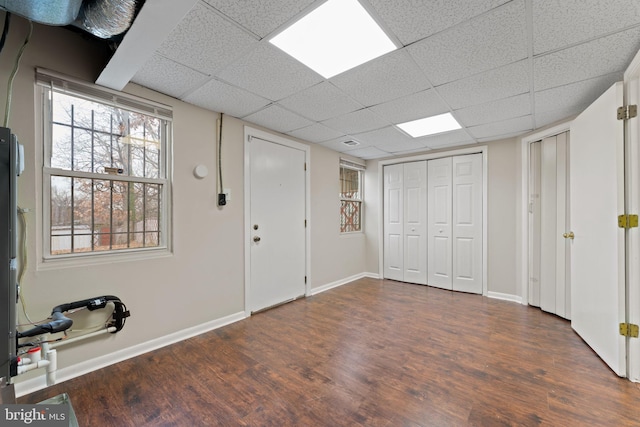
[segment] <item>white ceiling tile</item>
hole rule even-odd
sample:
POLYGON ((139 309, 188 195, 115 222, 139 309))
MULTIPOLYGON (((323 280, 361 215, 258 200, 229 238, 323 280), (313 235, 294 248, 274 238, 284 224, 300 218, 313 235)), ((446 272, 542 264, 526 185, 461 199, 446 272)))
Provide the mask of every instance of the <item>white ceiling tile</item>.
POLYGON ((375 146, 389 152, 408 150, 425 146, 418 140, 408 136, 394 126, 389 126, 384 128, 362 133, 359 133, 354 135, 357 140, 365 142, 370 145, 375 146))
POLYGON ((330 81, 357 101, 366 106, 371 106, 428 89, 430 85, 423 73, 405 50, 398 50, 368 62, 334 77, 330 81))
POLYGON ((349 97, 329 82, 326 81, 295 94, 278 102, 279 104, 304 116, 312 120, 319 121, 325 120, 339 115, 355 111, 364 107, 349 97))
POLYGON ((510 139, 522 136, 528 133, 530 131, 517 131, 511 133, 493 136, 492 137, 480 138, 477 139, 478 143, 480 143, 510 139))
POLYGON ((542 90, 616 72, 623 72, 640 48, 640 26, 629 30, 549 54, 534 58, 534 86, 536 91, 542 90))
POLYGON ((582 42, 626 28, 640 23, 640 3, 636 0, 617 0, 613 1, 593 0, 565 0, 561 1, 532 1, 533 19, 533 47, 535 55, 548 51, 563 48, 573 44, 582 42))
POLYGON ((314 123, 277 105, 271 105, 257 112, 243 118, 245 120, 257 124, 276 131, 284 133, 310 125, 314 123))
POLYGON ((269 100, 214 79, 192 92, 184 98, 184 101, 194 104, 213 111, 222 112, 229 115, 240 118, 257 111, 270 104, 269 100))
POLYGON ((475 140, 471 139, 466 139, 468 140, 464 140, 455 142, 445 142, 441 144, 437 144, 437 143, 429 147, 429 148, 433 150, 440 149, 456 147, 468 146, 473 145, 478 143, 475 140))
POLYGON ((383 119, 368 109, 362 109, 340 116, 326 120, 321 123, 345 134, 355 134, 383 127, 390 124, 389 122, 383 119))
POLYGON ((409 121, 440 114, 449 111, 448 107, 433 89, 430 89, 387 102, 370 107, 370 110, 394 124, 403 123, 409 121))
POLYGON ((533 119, 531 115, 506 120, 467 128, 473 137, 480 139, 481 138, 485 138, 496 137, 502 135, 528 131, 533 130, 533 119))
POLYGON ((314 143, 318 143, 335 139, 340 137, 343 135, 342 133, 329 128, 319 123, 314 124, 303 128, 301 128, 287 133, 290 135, 314 143))
POLYGON ((420 147, 422 148, 408 150, 404 151, 396 151, 392 153, 394 157, 398 157, 408 155, 416 155, 422 153, 426 153, 432 150, 428 147, 420 147))
POLYGON ((464 143, 474 143, 473 138, 463 129, 432 135, 419 138, 420 142, 424 145, 431 148, 436 148, 444 146, 449 146, 458 145, 464 143))
POLYGON ((154 54, 150 60, 135 74, 132 80, 133 82, 165 94, 178 98, 191 89, 197 87, 206 81, 209 77, 204 74, 166 58, 158 54, 154 54))
POLYGON ((208 6, 203 3, 198 3, 184 18, 165 40, 158 50, 162 54, 176 61, 208 74, 212 74, 242 55, 245 51, 258 44, 257 40, 227 20, 221 17, 208 6))
POLYGON ((528 61, 524 60, 496 69, 492 70, 450 83, 440 86, 436 88, 445 101, 454 109, 458 109, 469 106, 477 105, 504 98, 508 98, 517 95, 529 92, 530 88, 529 80, 528 61))
POLYGON ((487 103, 464 108, 454 111, 453 114, 460 124, 464 126, 473 126, 531 114, 531 96, 527 93, 507 98, 501 99, 487 103))
POLYGON ((486 11, 505 3, 510 0, 478 0, 470 1, 466 0, 430 1, 400 0, 369 0, 369 1, 388 28, 406 45, 441 31, 447 28, 465 21, 486 11))
POLYGON ((219 75, 221 79, 269 99, 275 101, 285 98, 297 92, 319 83, 323 80, 321 76, 283 52, 265 42, 231 65, 223 70, 219 75))
POLYGON ((490 12, 458 26, 408 46, 407 50, 425 72, 430 81, 436 86, 521 60, 527 57, 525 7, 525 0, 517 0, 495 9, 490 12))
POLYGON ((535 93, 535 108, 536 114, 546 111, 559 110, 569 108, 572 106, 589 104, 595 100, 611 86, 614 82, 622 80, 622 73, 615 73, 583 81, 541 91, 535 93))
POLYGON ((555 110, 551 110, 540 112, 535 114, 535 120, 536 128, 538 128, 559 122, 562 122, 571 119, 579 114, 587 108, 589 104, 585 104, 581 105, 573 105, 563 108, 555 110))
POLYGON ((364 148, 358 149, 348 151, 348 154, 355 157, 358 157, 365 160, 386 157, 390 156, 390 153, 382 150, 375 147, 368 147, 364 148))
POLYGON ((263 38, 299 14, 306 8, 310 6, 316 0, 271 0, 267 1, 261 0, 203 0, 217 9, 253 33, 263 38))

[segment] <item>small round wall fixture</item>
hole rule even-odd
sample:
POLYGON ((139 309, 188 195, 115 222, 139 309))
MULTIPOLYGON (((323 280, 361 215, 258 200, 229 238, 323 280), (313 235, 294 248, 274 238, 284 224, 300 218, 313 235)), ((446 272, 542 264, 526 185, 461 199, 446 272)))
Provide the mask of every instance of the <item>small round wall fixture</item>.
POLYGON ((208 168, 204 165, 197 165, 194 169, 193 173, 196 178, 201 179, 205 178, 208 174, 208 168))

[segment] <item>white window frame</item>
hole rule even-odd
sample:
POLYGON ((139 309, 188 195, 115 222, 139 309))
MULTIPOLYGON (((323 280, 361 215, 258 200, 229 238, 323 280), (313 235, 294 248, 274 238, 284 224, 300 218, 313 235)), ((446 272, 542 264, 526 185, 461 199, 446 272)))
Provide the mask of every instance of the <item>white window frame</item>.
POLYGON ((172 204, 171 195, 172 110, 169 106, 74 79, 51 71, 38 68, 36 72, 37 97, 40 101, 42 133, 41 162, 42 204, 39 216, 42 220, 42 247, 41 265, 63 263, 80 264, 142 259, 169 255, 171 251, 172 232, 171 225, 172 204), (160 238, 158 246, 151 247, 82 252, 51 255, 51 176, 56 176, 111 180, 121 182, 129 182, 155 184, 161 185, 159 213, 159 232, 160 238), (150 178, 74 171, 50 167, 52 134, 52 117, 50 97, 51 90, 69 95, 110 106, 144 114, 163 120, 165 125, 163 145, 160 152, 159 178, 150 178))
POLYGON ((339 177, 341 177, 341 172, 342 168, 358 171, 359 179, 359 198, 345 198, 340 195, 340 234, 345 235, 364 232, 364 176, 365 166, 346 159, 341 158, 339 164, 339 177), (344 201, 353 202, 359 202, 360 230, 348 231, 342 231, 342 204, 344 201))

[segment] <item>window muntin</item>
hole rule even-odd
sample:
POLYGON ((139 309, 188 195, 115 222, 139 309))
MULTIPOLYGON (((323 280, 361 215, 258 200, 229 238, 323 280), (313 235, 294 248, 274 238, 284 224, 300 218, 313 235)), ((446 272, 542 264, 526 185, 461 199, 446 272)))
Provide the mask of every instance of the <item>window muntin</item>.
POLYGON ((340 164, 340 199, 341 203, 340 210, 340 233, 357 232, 362 231, 362 190, 363 192, 362 179, 363 171, 359 168, 350 167, 344 164, 340 164))
POLYGON ((111 104, 87 95, 51 86, 44 86, 45 150, 43 176, 46 200, 45 207, 45 258, 82 255, 129 250, 150 250, 167 247, 168 207, 167 151, 171 122, 167 118, 111 104))

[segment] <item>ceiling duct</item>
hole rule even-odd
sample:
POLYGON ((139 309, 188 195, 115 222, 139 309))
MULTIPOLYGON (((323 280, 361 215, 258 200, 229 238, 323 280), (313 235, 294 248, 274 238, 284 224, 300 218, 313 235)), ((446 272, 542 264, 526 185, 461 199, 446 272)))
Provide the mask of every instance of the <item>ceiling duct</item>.
POLYGON ((135 16, 136 8, 136 0, 85 0, 77 19, 73 25, 85 30, 90 33, 100 38, 106 39, 125 32, 130 26, 135 16))
POLYGON ((47 25, 61 26, 72 25, 88 32, 100 38, 106 39, 125 32, 130 26, 135 16, 136 10, 136 0, 0 0, 0 8, 14 14, 22 16, 32 21, 47 25))

